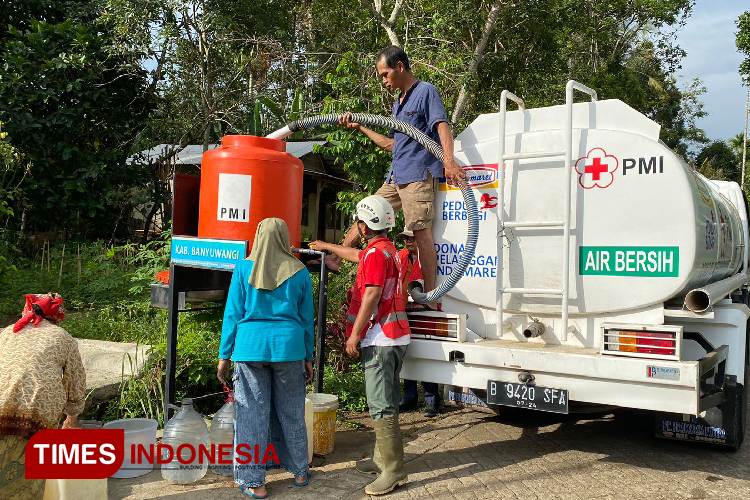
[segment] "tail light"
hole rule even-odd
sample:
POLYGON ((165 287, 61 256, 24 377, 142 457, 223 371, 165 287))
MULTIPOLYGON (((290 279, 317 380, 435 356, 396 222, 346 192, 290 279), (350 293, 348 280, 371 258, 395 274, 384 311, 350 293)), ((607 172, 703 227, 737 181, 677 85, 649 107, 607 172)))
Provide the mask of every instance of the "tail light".
POLYGON ((602 346, 602 354, 606 354, 679 360, 680 344, 682 334, 681 327, 664 327, 670 329, 663 331, 654 331, 654 327, 649 327, 650 330, 634 328, 632 324, 629 328, 605 328, 602 346))
POLYGON ((436 340, 444 340, 462 342, 465 340, 466 332, 466 315, 445 313, 443 312, 423 311, 418 312, 409 312, 408 317, 412 337, 436 340))

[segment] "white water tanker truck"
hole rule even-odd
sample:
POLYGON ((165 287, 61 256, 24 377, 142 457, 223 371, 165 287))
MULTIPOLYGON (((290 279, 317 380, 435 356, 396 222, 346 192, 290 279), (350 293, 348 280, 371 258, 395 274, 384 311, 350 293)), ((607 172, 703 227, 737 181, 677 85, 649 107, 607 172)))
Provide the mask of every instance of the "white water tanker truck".
MULTIPOLYGON (((708 442, 737 449, 743 441, 746 411, 748 296, 748 223, 744 197, 737 183, 711 181, 701 176, 659 140, 660 126, 617 99, 598 101, 595 91, 571 80, 566 87, 566 104, 526 110, 523 101, 506 90, 501 93, 499 113, 481 115, 456 138, 455 153, 467 173, 469 187, 456 189, 442 181, 436 194, 433 234, 438 256, 438 287, 431 291, 411 290, 415 301, 425 303, 442 298, 443 312, 409 312, 412 336, 401 377, 482 391, 480 399, 472 392, 473 402, 568 414, 572 402, 657 411, 655 432, 661 437, 708 442), (587 96, 586 102, 573 103, 576 90, 587 96), (514 101, 519 110, 507 112, 508 100, 514 101)), ((441 159, 441 147, 414 127, 389 117, 355 113, 353 121, 404 132, 441 159)), ((299 130, 338 123, 338 114, 299 119, 268 135, 281 140, 299 130)))
MULTIPOLYGON (((479 235, 474 256, 457 284, 442 298, 443 312, 410 313, 413 337, 402 372, 402 377, 486 391, 485 403, 568 414, 571 401, 658 411, 655 431, 662 437, 710 442, 736 449, 743 441, 746 404, 747 328, 750 311, 747 305, 748 222, 744 198, 737 183, 706 180, 659 140, 660 126, 618 99, 598 101, 594 91, 571 80, 566 88, 566 104, 526 110, 522 101, 507 91, 502 93, 499 113, 481 115, 456 138, 456 157, 463 165, 479 206, 479 235), (575 90, 588 94, 585 102, 573 103, 575 90), (506 111, 508 100, 515 101, 519 110, 506 111)), ((468 214, 460 191, 442 182, 436 194, 434 236, 438 257, 438 281, 451 274, 464 248, 468 214)))

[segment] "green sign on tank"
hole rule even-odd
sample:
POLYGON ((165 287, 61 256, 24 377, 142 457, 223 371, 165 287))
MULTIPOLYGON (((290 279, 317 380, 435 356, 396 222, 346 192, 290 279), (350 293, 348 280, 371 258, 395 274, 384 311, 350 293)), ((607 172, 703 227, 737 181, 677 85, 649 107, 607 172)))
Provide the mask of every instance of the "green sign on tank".
POLYGON ((579 250, 579 275, 586 275, 627 276, 638 277, 677 277, 679 272, 679 247, 675 246, 581 246, 579 250))

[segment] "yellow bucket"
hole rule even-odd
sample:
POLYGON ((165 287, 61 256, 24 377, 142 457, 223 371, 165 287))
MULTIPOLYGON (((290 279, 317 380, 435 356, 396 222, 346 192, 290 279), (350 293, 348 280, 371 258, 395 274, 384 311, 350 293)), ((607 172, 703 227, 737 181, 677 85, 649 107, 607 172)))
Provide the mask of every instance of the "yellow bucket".
POLYGON ((325 455, 333 452, 336 430, 336 414, 338 406, 338 398, 334 395, 319 393, 313 393, 308 395, 312 402, 313 410, 313 450, 316 455, 325 455))

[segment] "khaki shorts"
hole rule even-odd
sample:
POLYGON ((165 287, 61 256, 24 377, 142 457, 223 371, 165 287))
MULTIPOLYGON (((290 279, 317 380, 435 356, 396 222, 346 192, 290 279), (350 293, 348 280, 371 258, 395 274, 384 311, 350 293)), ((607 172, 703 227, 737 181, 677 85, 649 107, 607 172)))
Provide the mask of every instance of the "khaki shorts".
POLYGON ((391 204, 395 211, 402 209, 404 214, 405 224, 405 229, 415 231, 431 228, 434 215, 434 180, 429 173, 427 179, 406 184, 384 183, 375 194, 383 197, 391 204))

